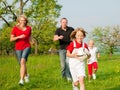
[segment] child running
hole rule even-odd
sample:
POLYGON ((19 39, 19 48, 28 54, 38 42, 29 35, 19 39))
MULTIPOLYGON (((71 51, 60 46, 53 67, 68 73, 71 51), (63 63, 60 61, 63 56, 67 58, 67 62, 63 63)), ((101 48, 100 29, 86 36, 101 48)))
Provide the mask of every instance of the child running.
POLYGON ((97 60, 97 56, 99 59, 100 55, 98 51, 97 47, 94 46, 94 41, 92 40, 90 40, 88 44, 89 51, 91 55, 91 56, 88 60, 88 79, 90 83, 92 76, 94 80, 95 78, 96 80, 96 72, 98 68, 97 60), (92 69, 93 69, 93 70, 92 71, 92 69))
POLYGON ((69 61, 70 70, 72 77, 73 81, 72 86, 73 86, 73 90, 79 90, 78 87, 79 84, 80 86, 80 90, 85 90, 84 80, 85 74, 85 60, 90 57, 90 54, 89 53, 87 44, 83 42, 83 40, 86 36, 86 33, 83 28, 78 28, 76 29, 72 32, 70 37, 73 41, 69 44, 67 48, 67 52, 66 54, 69 58, 70 56, 69 61))

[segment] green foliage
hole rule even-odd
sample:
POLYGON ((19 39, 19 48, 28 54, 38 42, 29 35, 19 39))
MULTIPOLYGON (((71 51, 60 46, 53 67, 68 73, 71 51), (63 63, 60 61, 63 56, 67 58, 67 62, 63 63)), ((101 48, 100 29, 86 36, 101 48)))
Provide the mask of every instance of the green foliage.
POLYGON ((12 29, 11 27, 5 27, 7 28, 3 28, 0 33, 0 49, 1 53, 0 54, 8 54, 9 55, 13 49, 14 45, 14 44, 10 42, 10 33, 12 29))
MULTIPOLYGON (((27 63, 28 71, 30 75, 30 83, 25 83, 25 85, 24 86, 20 86, 18 85, 19 79, 19 65, 15 57, 11 56, 0 56, 0 89, 3 90, 72 90, 72 85, 69 81, 69 83, 65 80, 61 78, 59 57, 56 55, 41 55, 39 56, 29 56, 28 62, 27 63)), ((89 78, 85 78, 85 84, 86 90, 120 90, 120 70, 119 65, 120 67, 120 57, 119 55, 111 57, 109 57, 105 55, 101 55, 101 57, 98 61, 99 68, 98 69, 97 74, 97 78, 96 80, 92 80, 89 84, 88 79, 89 78)), ((86 76, 87 74, 87 64, 86 66, 86 76)))
POLYGON ((56 26, 57 22, 55 21, 56 19, 60 14, 61 6, 56 3, 58 2, 54 0, 50 1, 52 0, 45 0, 47 1, 41 0, 35 0, 31 1, 31 6, 29 11, 30 12, 25 12, 30 14, 26 14, 29 16, 31 14, 30 18, 30 24, 31 24, 33 28, 33 32, 32 36, 35 40, 38 45, 39 49, 38 47, 38 53, 44 53, 48 52, 48 50, 53 46, 53 42, 52 38, 53 40, 54 31, 56 30, 56 26), (31 13, 30 13, 31 11, 33 13, 31 13))
POLYGON ((109 27, 108 26, 103 28, 102 27, 98 27, 94 28, 93 32, 91 34, 91 38, 95 40, 95 44, 96 42, 98 46, 103 50, 106 50, 103 52, 105 52, 113 54, 115 48, 119 46, 120 46, 120 41, 119 43, 120 35, 120 26, 117 26, 109 27))
POLYGON ((18 16, 22 10, 27 17, 28 17, 29 21, 29 25, 32 26, 32 36, 35 41, 35 43, 37 44, 37 48, 36 46, 31 47, 34 48, 31 50, 37 50, 37 53, 46 53, 49 49, 50 48, 55 45, 54 44, 52 41, 52 37, 53 39, 54 32, 56 29, 56 23, 57 25, 56 18, 58 18, 59 17, 61 8, 62 6, 58 4, 57 5, 57 0, 29 0, 26 2, 23 0, 22 2, 23 4, 23 8, 21 8, 20 2, 22 1, 17 0, 11 0, 11 3, 8 3, 8 1, 2 2, 4 1, 1 1, 0 6, 1 6, 0 9, 0 17, 1 15, 4 19, 4 22, 6 19, 6 23, 10 23, 12 20, 12 22, 16 21, 16 16, 18 16))

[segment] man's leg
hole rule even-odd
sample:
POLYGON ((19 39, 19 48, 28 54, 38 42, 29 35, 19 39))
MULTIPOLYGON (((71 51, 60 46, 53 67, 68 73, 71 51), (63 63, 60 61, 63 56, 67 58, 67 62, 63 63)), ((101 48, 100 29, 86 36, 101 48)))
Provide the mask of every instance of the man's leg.
POLYGON ((66 69, 65 65, 65 61, 66 57, 65 52, 64 50, 59 50, 59 54, 60 58, 61 69, 62 77, 65 78, 66 78, 65 71, 65 67, 66 69))
POLYGON ((71 81, 72 79, 69 66, 69 57, 66 57, 66 69, 65 67, 66 71, 65 74, 66 72, 66 76, 67 80, 71 81))

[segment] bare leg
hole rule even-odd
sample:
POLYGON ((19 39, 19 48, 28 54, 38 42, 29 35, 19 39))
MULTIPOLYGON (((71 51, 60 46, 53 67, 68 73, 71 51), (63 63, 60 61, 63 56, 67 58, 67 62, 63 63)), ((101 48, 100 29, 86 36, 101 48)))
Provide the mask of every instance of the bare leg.
POLYGON ((85 90, 84 80, 84 76, 80 76, 79 79, 80 86, 80 90, 85 90))
POLYGON ((88 78, 89 82, 90 82, 92 75, 88 75, 88 78))
POLYGON ((80 81, 76 81, 75 83, 74 81, 74 86, 78 86, 79 82, 80 81))
POLYGON ((94 69, 93 72, 93 74, 96 74, 97 70, 98 69, 94 69))
POLYGON ((79 90, 78 85, 79 85, 79 81, 74 82, 72 83, 73 89, 74 90, 79 90))
POLYGON ((20 76, 21 80, 23 80, 26 72, 26 62, 24 58, 22 58, 20 64, 20 76))

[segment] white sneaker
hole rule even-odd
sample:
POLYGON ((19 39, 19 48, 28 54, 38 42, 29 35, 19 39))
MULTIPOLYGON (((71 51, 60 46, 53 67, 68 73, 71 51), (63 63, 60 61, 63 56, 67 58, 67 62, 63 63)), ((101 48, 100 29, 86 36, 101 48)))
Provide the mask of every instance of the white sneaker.
POLYGON ((96 80, 96 75, 94 74, 92 74, 94 80, 95 78, 96 80))
POLYGON ((26 78, 24 78, 26 83, 30 82, 29 81, 29 74, 26 74, 28 75, 24 77, 26 78))
POLYGON ((24 81, 22 80, 20 80, 19 83, 19 85, 24 85, 24 81))
POLYGON ((77 87, 73 87, 73 90, 79 90, 79 88, 77 87))

